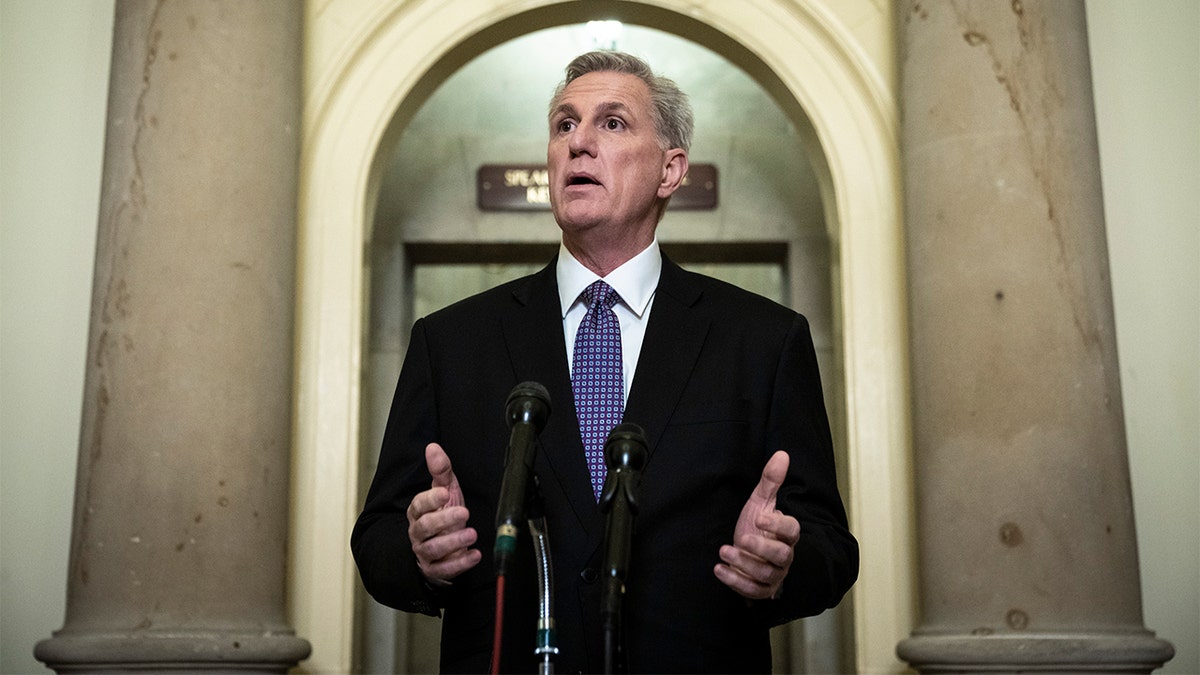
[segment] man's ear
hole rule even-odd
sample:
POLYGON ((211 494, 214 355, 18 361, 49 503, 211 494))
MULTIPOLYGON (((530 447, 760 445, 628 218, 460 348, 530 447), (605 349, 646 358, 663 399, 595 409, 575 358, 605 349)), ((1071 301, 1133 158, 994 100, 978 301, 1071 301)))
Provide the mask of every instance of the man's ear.
POLYGON ((672 148, 665 152, 662 179, 656 195, 661 199, 667 199, 681 186, 688 172, 689 165, 687 152, 679 148, 672 148))

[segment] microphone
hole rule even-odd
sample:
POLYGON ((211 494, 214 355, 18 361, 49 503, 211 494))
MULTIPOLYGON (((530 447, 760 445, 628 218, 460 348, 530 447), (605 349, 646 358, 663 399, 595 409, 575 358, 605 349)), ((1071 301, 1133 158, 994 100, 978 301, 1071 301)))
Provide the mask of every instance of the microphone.
POLYGON ((536 437, 544 427, 550 412, 550 397, 545 387, 537 382, 527 381, 519 384, 511 391, 506 402, 506 418, 511 430, 496 517, 497 532, 494 549, 495 568, 498 575, 506 574, 514 554, 519 523, 523 522, 528 490, 528 481, 533 469, 536 437))
POLYGON ((647 448, 642 428, 634 424, 619 424, 611 431, 605 445, 606 462, 608 473, 599 504, 601 511, 608 514, 605 542, 605 583, 601 610, 605 648, 605 673, 615 673, 623 660, 623 650, 620 644, 621 604, 629 562, 634 517, 638 514, 637 495, 641 480, 641 471, 646 462, 647 448))
POLYGON ((641 470, 645 464, 647 452, 643 429, 635 424, 619 424, 612 429, 605 445, 605 454, 608 471, 606 482, 602 490, 599 505, 601 512, 609 514, 608 521, 606 555, 606 573, 623 580, 627 571, 632 521, 638 510, 637 494, 641 479, 641 470))

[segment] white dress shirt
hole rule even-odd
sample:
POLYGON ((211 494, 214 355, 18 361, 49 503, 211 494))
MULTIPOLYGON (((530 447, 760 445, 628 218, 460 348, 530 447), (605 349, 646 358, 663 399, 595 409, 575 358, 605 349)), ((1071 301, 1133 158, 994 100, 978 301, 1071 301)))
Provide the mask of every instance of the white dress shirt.
MULTIPOLYGON (((628 397, 641 349, 650 312, 662 267, 662 258, 656 237, 647 248, 633 258, 611 272, 603 280, 617 292, 621 299, 613 308, 619 322, 621 333, 624 387, 624 398, 628 397)), ((577 261, 561 243, 556 270, 563 321, 563 326, 569 369, 573 368, 573 354, 576 333, 588 307, 581 296, 582 292, 600 277, 577 261)))

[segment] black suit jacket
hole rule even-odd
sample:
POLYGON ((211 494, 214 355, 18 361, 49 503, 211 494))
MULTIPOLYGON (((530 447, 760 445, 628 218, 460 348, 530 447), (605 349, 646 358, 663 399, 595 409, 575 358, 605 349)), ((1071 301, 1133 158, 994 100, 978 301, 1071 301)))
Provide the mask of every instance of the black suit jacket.
MULTIPOLYGON (((648 445, 624 606, 626 650, 630 672, 769 672, 768 627, 835 606, 857 577, 858 554, 837 489, 831 440, 810 332, 804 316, 726 283, 684 271, 665 259, 623 421, 643 427, 648 445), (734 525, 772 452, 787 449, 792 461, 776 507, 800 520, 801 532, 791 569, 778 599, 750 602, 723 585, 713 574, 720 545, 731 543, 734 525)), ((404 610, 443 615, 442 666, 444 671, 485 671, 491 652, 496 586, 492 561, 495 514, 509 433, 503 405, 515 384, 534 380, 548 388, 552 410, 538 446, 535 469, 545 502, 554 569, 559 672, 600 672, 603 655, 600 615, 605 519, 594 502, 572 397, 554 263, 541 271, 460 302, 415 323, 385 434, 377 472, 352 535, 352 548, 366 589, 378 602, 404 610), (407 535, 405 511, 414 494, 430 487, 423 448, 432 440, 441 443, 451 459, 479 538, 484 562, 443 589, 431 589, 420 575, 407 535)), ((515 571, 507 579, 503 669, 529 672, 535 668, 536 586, 529 534, 522 532, 515 571)))

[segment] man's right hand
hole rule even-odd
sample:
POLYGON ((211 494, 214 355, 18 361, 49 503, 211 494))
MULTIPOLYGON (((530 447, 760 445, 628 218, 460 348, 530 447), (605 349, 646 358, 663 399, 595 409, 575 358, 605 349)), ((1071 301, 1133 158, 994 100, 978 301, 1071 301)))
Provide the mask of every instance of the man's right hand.
POLYGON ((467 526, 469 512, 465 505, 463 494, 448 457, 439 444, 431 443, 426 447, 425 456, 428 469, 433 478, 431 488, 416 495, 407 510, 408 534, 421 571, 430 582, 436 585, 446 585, 452 579, 477 565, 483 557, 478 549, 470 548, 477 540, 476 530, 467 526))

